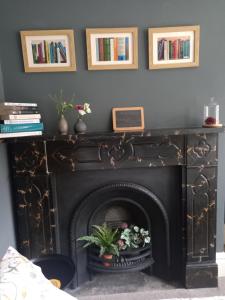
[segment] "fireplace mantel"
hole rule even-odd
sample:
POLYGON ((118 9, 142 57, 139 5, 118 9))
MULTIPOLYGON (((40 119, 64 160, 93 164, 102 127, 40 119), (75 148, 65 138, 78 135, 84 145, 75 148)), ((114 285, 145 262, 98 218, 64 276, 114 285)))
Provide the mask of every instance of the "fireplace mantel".
POLYGON ((181 198, 183 218, 183 238, 184 284, 188 288, 217 286, 217 265, 215 261, 216 245, 216 204, 218 154, 218 133, 224 132, 224 128, 182 128, 178 129, 162 129, 146 130, 142 132, 110 133, 91 133, 79 135, 32 137, 9 140, 8 147, 13 178, 14 200, 17 217, 18 230, 17 234, 18 246, 21 252, 28 257, 34 257, 43 254, 60 252, 58 229, 58 214, 56 201, 55 174, 64 173, 68 176, 77 171, 100 170, 110 170, 138 168, 154 168, 179 167, 182 171, 180 188, 182 192, 181 198))

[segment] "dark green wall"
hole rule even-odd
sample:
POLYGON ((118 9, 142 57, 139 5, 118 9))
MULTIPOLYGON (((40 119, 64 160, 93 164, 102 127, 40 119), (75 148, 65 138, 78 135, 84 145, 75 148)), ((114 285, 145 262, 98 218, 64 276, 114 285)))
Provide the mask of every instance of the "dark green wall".
MULTIPOLYGON (((7 162, 7 158, 6 145, 0 143, 0 235, 1 239, 0 246, 0 258, 5 252, 9 245, 15 246, 14 233, 11 202, 10 186, 9 182, 10 182, 8 167, 7 162)), ((4 99, 3 79, 1 69, 1 63, 0 65, 0 99, 4 99)))
MULTIPOLYGON (((49 133, 56 131, 57 118, 53 104, 48 95, 62 88, 68 97, 75 92, 78 102, 84 99, 91 103, 93 111, 92 115, 88 116, 87 122, 90 130, 111 130, 111 108, 115 106, 122 106, 143 105, 145 109, 146 128, 201 126, 203 107, 209 100, 211 96, 216 96, 221 106, 221 120, 225 123, 225 105, 224 101, 225 89, 224 79, 225 61, 224 57, 225 49, 225 0, 157 0, 69 0, 65 1, 53 0, 27 1, 21 0, 19 1, 5 1, 0 10, 1 40, 1 54, 5 93, 6 99, 20 101, 38 101, 46 128, 49 133), (48 73, 34 74, 24 73, 19 33, 20 30, 37 29, 61 29, 64 28, 75 29, 75 36, 77 59, 77 72, 67 73, 48 73), (85 27, 125 27, 135 26, 139 27, 139 69, 131 71, 87 71, 85 36, 85 27), (186 25, 194 25, 198 23, 201 27, 200 58, 200 67, 194 68, 148 71, 147 32, 147 27, 186 25)), ((224 185, 225 145, 221 137, 220 167, 219 172, 218 231, 218 249, 222 251, 223 247, 223 237, 224 185)), ((70 115, 70 124, 74 124, 74 117, 70 115)))

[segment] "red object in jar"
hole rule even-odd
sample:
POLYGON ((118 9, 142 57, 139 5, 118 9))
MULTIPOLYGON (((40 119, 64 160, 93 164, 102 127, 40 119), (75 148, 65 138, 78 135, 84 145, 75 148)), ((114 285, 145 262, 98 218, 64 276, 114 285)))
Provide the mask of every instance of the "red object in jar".
POLYGON ((213 117, 209 117, 205 120, 205 124, 209 125, 213 125, 216 124, 216 119, 213 117))

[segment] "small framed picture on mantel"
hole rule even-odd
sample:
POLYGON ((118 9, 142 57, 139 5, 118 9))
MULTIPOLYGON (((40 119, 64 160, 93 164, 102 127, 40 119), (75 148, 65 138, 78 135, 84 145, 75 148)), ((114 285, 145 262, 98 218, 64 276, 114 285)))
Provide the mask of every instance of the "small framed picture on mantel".
POLYGON ((88 70, 104 70, 127 69, 138 69, 138 29, 135 27, 130 27, 128 28, 90 28, 86 29, 87 53, 88 70))
POLYGON ((144 108, 142 107, 118 107, 112 109, 113 130, 116 132, 135 131, 140 131, 144 130, 144 108))
POLYGON ((199 60, 200 28, 199 24, 194 26, 166 27, 156 28, 148 28, 149 46, 149 69, 179 68, 191 67, 195 67, 199 66, 199 60))

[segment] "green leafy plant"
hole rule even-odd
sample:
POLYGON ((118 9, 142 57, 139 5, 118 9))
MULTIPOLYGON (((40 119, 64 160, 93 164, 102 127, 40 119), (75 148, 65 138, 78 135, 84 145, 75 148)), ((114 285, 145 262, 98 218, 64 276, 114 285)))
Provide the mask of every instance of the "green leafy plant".
POLYGON ((49 95, 50 98, 54 101, 56 105, 56 109, 59 116, 64 115, 65 112, 74 108, 74 104, 72 104, 72 102, 74 98, 74 95, 70 101, 66 101, 65 98, 64 94, 62 89, 59 91, 60 92, 53 95, 49 95))
POLYGON ((79 238, 78 237, 78 241, 84 241, 86 242, 83 247, 87 247, 91 245, 93 245, 97 246, 100 250, 99 256, 104 256, 102 255, 110 254, 119 256, 119 250, 117 242, 118 238, 118 229, 113 229, 109 227, 105 224, 101 225, 93 225, 94 230, 92 234, 88 236, 83 236, 79 238))
POLYGON ((123 226, 122 230, 120 232, 120 236, 117 242, 120 251, 121 250, 125 250, 131 248, 139 248, 143 247, 147 244, 150 244, 151 240, 150 234, 149 231, 139 227, 135 225, 131 225, 128 227, 129 226, 125 223, 123 226))

